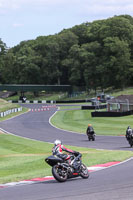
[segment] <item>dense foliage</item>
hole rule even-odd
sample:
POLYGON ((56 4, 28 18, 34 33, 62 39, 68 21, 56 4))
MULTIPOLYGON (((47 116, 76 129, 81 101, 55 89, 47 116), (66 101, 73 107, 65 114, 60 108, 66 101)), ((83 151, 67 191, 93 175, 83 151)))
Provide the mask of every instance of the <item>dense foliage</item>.
POLYGON ((1 50, 0 55, 0 77, 1 83, 14 84, 70 84, 76 86, 85 86, 86 89, 91 88, 95 89, 100 86, 103 89, 108 87, 121 88, 128 86, 133 85, 133 19, 130 15, 113 16, 105 20, 98 20, 91 23, 84 23, 80 25, 77 25, 69 29, 66 29, 55 35, 43 36, 38 37, 36 40, 22 41, 19 45, 7 50, 6 46, 1 40, 0 43, 1 50))

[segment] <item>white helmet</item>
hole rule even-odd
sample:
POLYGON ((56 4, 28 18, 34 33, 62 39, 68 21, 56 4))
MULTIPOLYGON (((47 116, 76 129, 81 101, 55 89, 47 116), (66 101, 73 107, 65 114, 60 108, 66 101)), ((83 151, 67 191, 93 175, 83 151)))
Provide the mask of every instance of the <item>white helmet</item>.
POLYGON ((61 141, 57 139, 57 140, 54 141, 55 146, 56 145, 61 144, 63 143, 61 141))

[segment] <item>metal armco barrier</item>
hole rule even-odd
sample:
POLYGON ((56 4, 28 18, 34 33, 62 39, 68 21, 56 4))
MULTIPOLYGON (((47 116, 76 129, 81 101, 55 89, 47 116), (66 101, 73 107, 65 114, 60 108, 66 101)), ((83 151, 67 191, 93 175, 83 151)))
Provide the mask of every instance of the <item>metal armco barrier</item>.
POLYGON ((10 109, 6 111, 2 112, 0 112, 0 117, 4 117, 12 113, 18 112, 22 111, 22 107, 18 108, 16 108, 10 109))

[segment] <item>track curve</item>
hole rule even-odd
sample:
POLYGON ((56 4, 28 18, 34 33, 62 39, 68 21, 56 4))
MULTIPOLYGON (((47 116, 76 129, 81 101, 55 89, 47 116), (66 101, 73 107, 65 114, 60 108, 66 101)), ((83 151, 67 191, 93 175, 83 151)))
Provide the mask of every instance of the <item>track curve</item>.
MULTIPOLYGON (((0 123, 0 127, 5 130, 16 135, 29 138, 32 139, 49 142, 53 143, 55 139, 59 139, 62 140, 63 144, 92 148, 100 149, 121 150, 129 150, 133 151, 133 149, 129 147, 129 145, 126 140, 125 137, 119 136, 96 136, 96 141, 94 142, 89 142, 86 135, 84 134, 79 134, 62 130, 56 129, 57 128, 51 126, 49 122, 49 118, 56 112, 57 108, 51 107, 49 110, 37 112, 29 112, 14 118, 1 122, 0 123)), ((26 106, 31 109, 35 109, 36 108, 41 109, 42 105, 30 105, 26 105, 26 106)))
MULTIPOLYGON (((132 159, 120 165, 103 170, 92 173, 89 179, 85 180, 81 178, 68 180, 67 182, 61 184, 54 180, 53 181, 43 182, 38 183, 29 185, 23 185, 14 187, 4 188, 0 190, 0 200, 49 200, 47 199, 55 200, 59 199, 68 200, 82 200, 86 199, 97 200, 111 200, 115 199, 124 200, 132 200, 133 196, 133 175, 132 171, 133 161, 132 159)), ((59 130, 53 127, 49 123, 49 119, 52 114, 56 111, 56 108, 50 108, 49 111, 39 112, 29 112, 25 114, 19 116, 6 121, 0 122, 0 127, 7 131, 20 136, 42 141, 51 142, 58 138, 62 140, 64 144, 67 144, 75 146, 81 146, 90 148, 124 150, 133 150, 129 146, 124 137, 101 136, 97 136, 95 142, 89 142, 85 134, 80 134, 72 133, 65 131, 59 130)), ((34 108, 39 108, 43 105, 27 105, 27 107, 34 108)))

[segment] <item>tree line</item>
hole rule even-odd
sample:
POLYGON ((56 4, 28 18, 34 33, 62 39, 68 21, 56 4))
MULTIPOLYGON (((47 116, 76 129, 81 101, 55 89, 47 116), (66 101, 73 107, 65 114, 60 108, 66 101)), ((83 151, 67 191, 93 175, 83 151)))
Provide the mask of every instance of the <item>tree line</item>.
POLYGON ((0 84, 43 84, 45 85, 50 84, 54 85, 67 84, 80 87, 84 87, 87 89, 97 89, 99 86, 102 90, 109 87, 118 88, 122 88, 133 85, 133 17, 126 15, 122 15, 102 20, 97 20, 90 23, 88 22, 75 26, 71 28, 62 30, 60 33, 54 35, 44 36, 40 36, 33 40, 23 41, 15 47, 8 49, 5 44, 0 39, 0 84))

